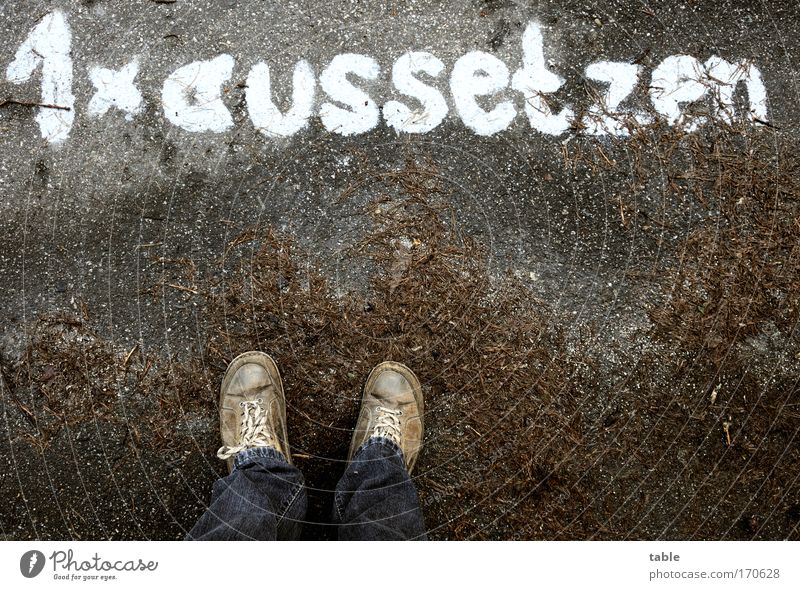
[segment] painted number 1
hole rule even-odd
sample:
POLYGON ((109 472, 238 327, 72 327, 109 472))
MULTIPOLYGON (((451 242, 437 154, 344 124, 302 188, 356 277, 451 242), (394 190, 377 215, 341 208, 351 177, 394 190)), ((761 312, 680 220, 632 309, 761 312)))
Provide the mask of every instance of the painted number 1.
POLYGON ((8 67, 6 74, 9 81, 18 85, 28 80, 41 65, 42 71, 42 89, 41 100, 42 104, 36 117, 43 138, 52 143, 59 143, 65 141, 69 135, 75 117, 74 110, 75 97, 72 92, 73 64, 70 54, 71 42, 71 34, 64 15, 58 10, 47 15, 37 24, 17 51, 14 59, 8 67))

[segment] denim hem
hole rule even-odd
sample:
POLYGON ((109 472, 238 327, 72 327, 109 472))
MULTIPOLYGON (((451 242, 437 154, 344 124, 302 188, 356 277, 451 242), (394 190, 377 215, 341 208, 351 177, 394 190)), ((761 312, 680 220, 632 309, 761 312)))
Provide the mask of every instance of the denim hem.
POLYGON ((357 460, 358 456, 369 447, 375 445, 379 445, 387 447, 395 453, 405 462, 403 453, 399 446, 390 438, 378 436, 374 436, 367 439, 355 452, 352 459, 353 461, 357 460))
MULTIPOLYGON (((358 460, 360 455, 372 446, 379 445, 387 448, 399 457, 405 466, 405 461, 402 451, 396 443, 390 438, 378 436, 374 436, 368 438, 355 452, 351 460, 352 463, 358 460)), ((340 523, 343 521, 343 508, 341 498, 342 494, 337 491, 334 496, 334 507, 337 513, 340 523)))
POLYGON ((286 515, 292 507, 300 495, 304 488, 303 482, 295 485, 294 493, 289 496, 283 501, 278 514, 276 514, 277 523, 280 524, 285 519, 286 515))
POLYGON ((272 447, 254 447, 238 452, 234 458, 234 470, 255 461, 260 458, 275 459, 289 464, 284 454, 272 447))

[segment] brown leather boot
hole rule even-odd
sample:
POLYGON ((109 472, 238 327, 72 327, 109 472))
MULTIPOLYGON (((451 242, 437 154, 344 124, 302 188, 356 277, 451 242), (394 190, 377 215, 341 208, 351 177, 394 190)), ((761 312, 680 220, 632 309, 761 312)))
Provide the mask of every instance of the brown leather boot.
POLYGON ((424 427, 423 422, 424 404, 421 386, 415 374, 405 365, 395 362, 388 361, 379 364, 371 372, 364 387, 360 413, 351 443, 348 460, 352 460, 354 454, 362 444, 372 437, 384 437, 393 441, 403 452, 407 469, 411 473, 423 444, 424 427))
POLYGON ((229 365, 222 382, 220 393, 220 427, 223 444, 216 456, 227 461, 229 470, 233 470, 233 458, 239 451, 256 447, 271 447, 281 452, 288 462, 292 462, 288 443, 285 401, 281 378, 274 360, 263 352, 246 352, 236 357, 229 365))

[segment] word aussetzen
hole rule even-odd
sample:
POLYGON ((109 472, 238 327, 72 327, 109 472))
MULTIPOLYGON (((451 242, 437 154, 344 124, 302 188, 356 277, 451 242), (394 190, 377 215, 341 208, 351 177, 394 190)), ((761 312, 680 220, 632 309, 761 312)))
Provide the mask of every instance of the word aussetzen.
MULTIPOLYGON (((450 107, 440 88, 419 78, 423 75, 440 85, 447 66, 429 51, 409 51, 398 57, 391 66, 390 77, 398 98, 379 106, 370 95, 367 88, 384 74, 379 63, 369 55, 350 53, 335 55, 316 78, 312 65, 302 59, 295 64, 292 79, 291 107, 282 112, 272 99, 270 65, 260 61, 248 72, 245 91, 248 114, 256 130, 271 138, 288 138, 305 129, 316 114, 327 131, 349 137, 371 131, 383 121, 398 133, 418 134, 431 132, 447 118, 450 107), (320 90, 327 99, 317 100, 320 90)), ((480 136, 491 136, 512 126, 521 105, 532 131, 556 137, 576 128, 589 135, 627 137, 633 125, 653 122, 650 115, 623 106, 640 81, 642 66, 628 62, 600 61, 586 66, 585 77, 605 87, 604 93, 579 118, 568 104, 555 112, 551 95, 564 86, 564 79, 549 69, 544 56, 544 41, 540 25, 530 21, 521 38, 522 67, 511 73, 505 63, 488 52, 471 51, 457 59, 450 70, 447 84, 454 109, 464 125, 480 136), (499 99, 509 88, 517 94, 518 102, 499 99)), ((740 120, 767 123, 767 95, 760 70, 746 59, 732 62, 715 55, 703 62, 689 55, 672 55, 653 69, 648 92, 655 114, 691 133, 705 123, 708 117, 690 114, 684 106, 710 98, 710 115, 726 122, 740 120), (734 100, 740 84, 747 90, 748 107, 737 112, 734 100)), ((6 71, 7 80, 22 85, 41 67, 41 104, 35 117, 44 139, 54 144, 68 140, 76 114, 73 86, 72 33, 64 12, 56 10, 40 20, 23 41, 6 71)), ((231 79, 236 61, 231 55, 222 54, 212 59, 192 62, 173 71, 162 84, 161 101, 165 118, 185 131, 222 133, 235 125, 223 98, 225 84, 231 79)), ((128 121, 143 112, 143 97, 135 82, 141 64, 135 57, 118 71, 94 66, 87 71, 95 92, 85 108, 90 117, 102 117, 112 108, 123 112, 128 121)))

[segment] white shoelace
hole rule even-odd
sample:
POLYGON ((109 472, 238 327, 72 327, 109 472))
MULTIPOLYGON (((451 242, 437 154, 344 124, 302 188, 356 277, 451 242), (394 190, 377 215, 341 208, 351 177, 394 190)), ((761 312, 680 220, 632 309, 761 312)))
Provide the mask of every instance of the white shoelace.
POLYGON ((218 458, 225 460, 248 448, 259 447, 274 447, 273 438, 267 428, 267 414, 261 405, 262 398, 256 400, 239 402, 243 410, 240 440, 238 445, 230 447, 222 446, 217 453, 218 458))
POLYGON ((402 410, 394 410, 381 406, 376 407, 377 414, 377 418, 372 436, 379 436, 388 438, 394 441, 399 447, 401 444, 401 433, 399 416, 403 414, 402 410))

